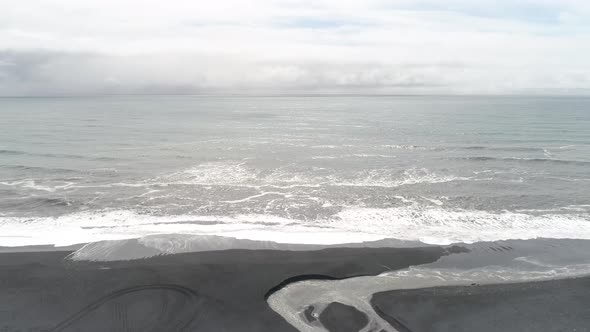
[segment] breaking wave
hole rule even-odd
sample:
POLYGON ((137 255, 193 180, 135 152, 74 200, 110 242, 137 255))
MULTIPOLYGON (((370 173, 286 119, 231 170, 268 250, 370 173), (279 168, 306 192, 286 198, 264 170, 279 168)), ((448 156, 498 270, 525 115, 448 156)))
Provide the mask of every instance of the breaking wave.
POLYGON ((552 214, 534 215, 506 211, 498 213, 487 211, 446 209, 440 206, 415 206, 411 206, 382 209, 358 207, 347 207, 328 217, 309 220, 286 218, 268 214, 240 214, 223 216, 209 215, 153 215, 127 210, 81 212, 55 217, 0 217, 0 245, 13 246, 44 244, 66 245, 104 240, 113 240, 139 238, 149 235, 170 234, 216 235, 255 240, 269 240, 282 243, 333 244, 369 241, 390 238, 406 241, 419 241, 430 244, 467 243, 513 239, 553 238, 590 239, 590 215, 586 213, 572 214, 552 214))
POLYGON ((443 175, 432 172, 425 168, 413 168, 401 171, 397 171, 389 169, 372 169, 346 173, 337 173, 328 169, 311 169, 297 170, 284 167, 268 170, 259 170, 249 167, 243 162, 209 162, 169 175, 159 177, 155 181, 162 184, 184 184, 216 186, 222 185, 241 186, 269 186, 296 185, 312 187, 326 186, 379 187, 396 187, 424 183, 441 183, 455 181, 464 181, 472 179, 471 177, 452 175, 447 174, 443 175))
POLYGON ((496 161, 507 162, 505 161, 514 162, 519 162, 542 163, 549 163, 569 165, 576 165, 583 166, 590 165, 590 161, 568 160, 559 159, 543 158, 524 158, 510 157, 502 158, 483 156, 477 156, 475 157, 465 157, 460 159, 472 161, 496 161))

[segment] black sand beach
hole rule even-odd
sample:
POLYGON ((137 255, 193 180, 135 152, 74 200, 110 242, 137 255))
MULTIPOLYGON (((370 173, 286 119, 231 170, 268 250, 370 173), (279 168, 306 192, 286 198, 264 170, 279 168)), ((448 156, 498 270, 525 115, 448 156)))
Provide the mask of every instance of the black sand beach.
POLYGON ((400 269, 412 265, 433 262, 448 253, 443 247, 408 249, 379 248, 365 249, 330 249, 303 252, 256 250, 232 250, 179 254, 132 261, 106 262, 79 262, 63 260, 71 252, 0 253, 0 331, 258 331, 296 331, 265 302, 265 293, 290 278, 308 275, 317 275, 335 278, 378 274, 389 269, 400 269))
MULTIPOLYGON (((297 331, 269 306, 264 297, 293 281, 318 278, 337 279, 361 275, 375 275, 388 270, 434 262, 443 256, 462 251, 460 247, 428 247, 424 248, 333 248, 315 251, 229 250, 178 254, 126 261, 101 262, 73 261, 66 258, 72 251, 0 253, 0 331, 253 331, 297 331)), ((530 283, 459 287, 446 287, 376 293, 371 303, 376 311, 400 332, 453 331, 590 331, 590 278, 530 283)), ((352 307, 332 302, 318 317, 306 317, 311 320, 317 319, 331 332, 358 331, 368 323, 364 314, 352 307)))
POLYGON ((373 294, 372 304, 378 313, 400 332, 434 331, 439 332, 486 332, 499 331, 503 332, 574 331, 579 332, 590 331, 590 278, 580 278, 526 283, 457 287, 445 287, 424 289, 392 291, 373 294))

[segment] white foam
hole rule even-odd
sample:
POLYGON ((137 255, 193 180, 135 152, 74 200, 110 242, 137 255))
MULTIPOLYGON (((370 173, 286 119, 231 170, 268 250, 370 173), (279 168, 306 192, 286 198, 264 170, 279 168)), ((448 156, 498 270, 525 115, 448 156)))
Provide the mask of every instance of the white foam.
POLYGON ((25 179, 25 180, 9 182, 0 182, 1 185, 17 187, 49 192, 54 192, 59 189, 63 189, 68 188, 73 186, 74 182, 60 182, 60 184, 55 184, 51 186, 38 184, 38 182, 34 179, 25 179))
POLYGON ((339 146, 333 145, 313 145, 315 146, 311 146, 311 148, 318 149, 335 149, 339 148, 339 146))
POLYGON ((20 246, 50 244, 61 246, 107 240, 120 240, 144 237, 150 235, 178 233, 176 234, 215 235, 254 240, 270 240, 281 243, 320 244, 331 244, 361 242, 382 239, 381 235, 367 233, 359 234, 318 225, 306 225, 304 221, 283 218, 276 216, 254 214, 250 215, 218 216, 186 215, 162 216, 146 215, 124 210, 122 211, 86 212, 54 217, 31 218, 13 217, 0 217, 0 246, 20 246))
POLYGON ((220 202, 227 203, 239 203, 262 197, 269 195, 276 195, 286 197, 291 195, 279 192, 262 192, 262 193, 254 195, 252 195, 242 199, 232 200, 222 201, 220 202))
POLYGON ((555 214, 533 215, 511 212, 494 213, 494 212, 471 210, 452 210, 439 207, 427 207, 409 206, 403 207, 382 209, 366 208, 352 208, 346 209, 337 214, 338 219, 337 224, 339 228, 354 232, 368 232, 402 240, 416 240, 432 244, 448 244, 461 242, 470 243, 482 241, 492 241, 512 239, 555 238, 590 239, 590 214, 555 214))
POLYGON ((422 206, 414 204, 410 206, 382 209, 358 207, 348 207, 327 218, 315 220, 300 220, 260 214, 221 216, 193 215, 180 215, 162 216, 143 214, 132 211, 104 211, 84 212, 55 217, 26 218, 4 216, 0 217, 0 246, 17 246, 51 244, 60 246, 104 240, 114 240, 138 238, 150 235, 178 233, 182 234, 227 236, 241 239, 266 240, 282 243, 323 244, 334 244, 370 241, 388 238, 434 244, 468 243, 514 239, 555 238, 590 239, 590 214, 552 214, 534 215, 512 212, 497 213, 485 211, 447 209, 441 206, 422 206))
POLYGON ((373 169, 360 172, 349 178, 344 178, 341 176, 330 176, 328 185, 337 186, 366 187, 376 187, 393 188, 406 185, 443 183, 457 181, 465 181, 473 179, 469 177, 450 175, 439 175, 423 168, 421 169, 413 168, 404 171, 402 175, 392 174, 390 169, 373 169))
MULTIPOLYGON (((401 173, 395 172, 387 168, 371 169, 349 174, 335 173, 322 167, 323 172, 318 175, 317 169, 306 171, 295 171, 284 168, 278 168, 271 171, 262 173, 254 168, 250 167, 244 162, 225 162, 212 162, 204 163, 182 171, 160 177, 149 183, 164 185, 178 184, 193 185, 204 185, 211 186, 218 185, 256 187, 267 186, 281 188, 286 185, 311 187, 326 186, 377 187, 392 188, 401 186, 425 183, 429 184, 473 180, 471 176, 441 175, 424 168, 414 168, 408 169, 401 173)), ((332 156, 314 156, 323 159, 332 158, 332 156)))
POLYGON ((351 156, 355 157, 364 158, 396 158, 398 157, 394 155, 376 154, 352 154, 351 156))
POLYGON ((442 206, 444 204, 441 200, 433 198, 423 197, 422 195, 421 199, 422 198, 427 201, 428 201, 438 206, 442 206))
POLYGON ((255 172, 247 168, 244 162, 211 162, 201 164, 195 167, 160 178, 166 183, 175 184, 190 184, 213 185, 237 185, 249 183, 256 181, 257 177, 255 172))
POLYGON ((331 156, 325 155, 327 156, 321 155, 319 156, 312 156, 311 159, 318 160, 323 160, 321 159, 328 160, 334 159, 338 158, 335 156, 331 156))
POLYGON ((428 147, 412 145, 391 144, 390 144, 388 145, 381 145, 382 148, 392 149, 411 150, 433 150, 438 149, 433 147, 428 147))
POLYGON ((354 154, 332 155, 322 155, 312 156, 311 159, 318 160, 324 159, 329 160, 333 159, 352 158, 397 158, 397 156, 393 155, 377 154, 358 153, 354 154))

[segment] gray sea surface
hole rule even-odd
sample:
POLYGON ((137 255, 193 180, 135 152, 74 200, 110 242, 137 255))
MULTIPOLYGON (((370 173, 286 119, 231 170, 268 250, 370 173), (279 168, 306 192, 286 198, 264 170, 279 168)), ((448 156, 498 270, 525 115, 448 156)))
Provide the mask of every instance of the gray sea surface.
POLYGON ((107 240, 166 233, 226 234, 258 239, 269 229, 269 239, 282 232, 288 235, 281 241, 300 242, 309 234, 348 234, 345 241, 390 238, 437 243, 488 241, 516 238, 552 237, 590 239, 590 97, 467 96, 114 96, 110 97, 0 98, 0 245, 69 244, 91 240, 107 240), (59 234, 69 239, 52 240, 59 234))

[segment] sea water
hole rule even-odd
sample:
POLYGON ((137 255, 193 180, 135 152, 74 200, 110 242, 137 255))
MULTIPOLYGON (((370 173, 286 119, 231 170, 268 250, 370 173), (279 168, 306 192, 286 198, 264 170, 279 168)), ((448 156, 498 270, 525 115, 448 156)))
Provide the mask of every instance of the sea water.
POLYGON ((436 244, 535 238, 539 237, 590 239, 590 98, 526 96, 115 96, 107 97, 0 98, 0 246, 44 244, 64 245, 94 241, 133 238, 156 234, 209 234, 292 243, 340 243, 392 238, 436 244))

